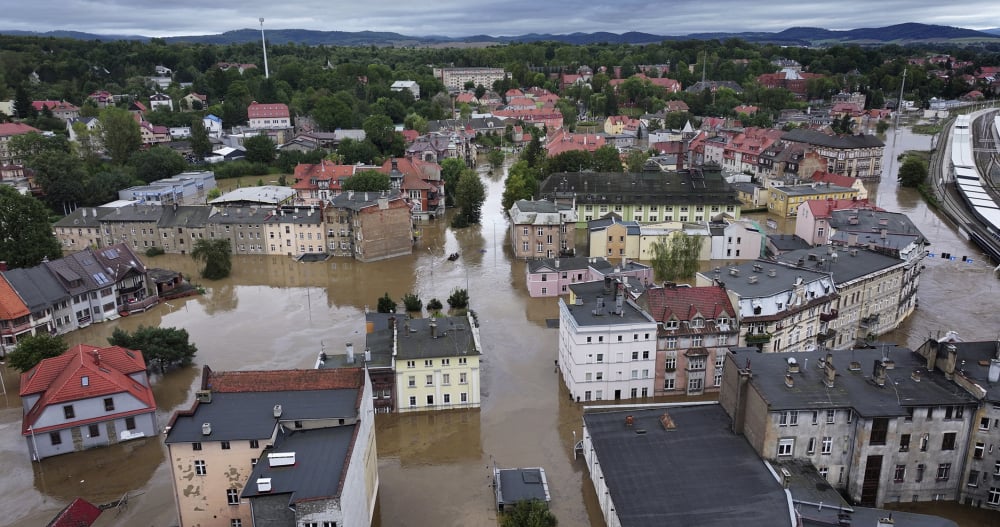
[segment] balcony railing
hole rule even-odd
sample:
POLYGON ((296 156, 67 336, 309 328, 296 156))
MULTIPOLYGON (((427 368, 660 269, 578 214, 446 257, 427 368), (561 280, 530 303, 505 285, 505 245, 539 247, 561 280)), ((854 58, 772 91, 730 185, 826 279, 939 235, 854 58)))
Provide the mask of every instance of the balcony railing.
POLYGON ((150 296, 140 300, 126 303, 124 308, 130 313, 139 312, 144 311, 154 306, 159 302, 159 298, 156 296, 150 296))
POLYGON ((832 329, 828 329, 827 331, 818 333, 817 336, 817 342, 824 342, 828 340, 833 340, 836 336, 836 331, 832 329))
POLYGON ((833 309, 828 312, 824 313, 820 313, 819 317, 822 322, 828 322, 833 320, 839 317, 839 312, 837 309, 833 309))
POLYGON ((770 333, 747 333, 745 337, 747 345, 760 344, 768 343, 771 340, 772 336, 770 333))

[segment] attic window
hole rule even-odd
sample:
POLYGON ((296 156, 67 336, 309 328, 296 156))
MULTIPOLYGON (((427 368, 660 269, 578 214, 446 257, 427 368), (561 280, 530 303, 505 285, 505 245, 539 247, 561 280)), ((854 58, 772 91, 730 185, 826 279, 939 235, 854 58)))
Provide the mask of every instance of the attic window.
POLYGON ((669 319, 671 320, 667 320, 664 326, 667 329, 676 329, 680 326, 677 319, 669 319))
POLYGON ((89 386, 89 376, 82 376, 81 379, 81 386, 89 386))
POLYGON ((703 328, 704 326, 704 318, 700 317, 695 317, 697 318, 692 319, 690 325, 693 328, 703 328))

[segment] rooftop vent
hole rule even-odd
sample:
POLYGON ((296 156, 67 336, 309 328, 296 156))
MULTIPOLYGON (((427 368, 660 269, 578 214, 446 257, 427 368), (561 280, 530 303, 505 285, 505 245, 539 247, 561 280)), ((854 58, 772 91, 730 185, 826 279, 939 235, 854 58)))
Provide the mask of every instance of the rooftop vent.
POLYGON ((800 371, 799 366, 797 360, 793 357, 789 357, 787 360, 787 369, 788 373, 797 373, 800 371))
POLYGON ((259 478, 256 480, 257 488, 258 492, 263 493, 270 492, 272 488, 271 485, 271 478, 259 478))
POLYGON ((273 417, 277 419, 281 417, 282 413, 282 405, 278 404, 275 404, 273 408, 273 417))
POLYGON ((775 268, 770 268, 767 272, 768 276, 771 277, 775 277, 777 273, 775 268))
POLYGON ((268 454, 268 459, 269 467, 291 466, 295 464, 295 452, 285 452, 281 453, 272 453, 268 454))
POLYGON ((754 284, 757 283, 758 279, 759 278, 755 275, 750 275, 752 276, 748 277, 748 281, 750 284, 754 284))
POLYGON ((202 434, 206 436, 210 435, 212 430, 211 428, 211 424, 212 423, 206 422, 202 424, 202 434))
POLYGON ((212 392, 209 390, 200 390, 196 392, 196 401, 200 403, 211 403, 212 399, 212 392))

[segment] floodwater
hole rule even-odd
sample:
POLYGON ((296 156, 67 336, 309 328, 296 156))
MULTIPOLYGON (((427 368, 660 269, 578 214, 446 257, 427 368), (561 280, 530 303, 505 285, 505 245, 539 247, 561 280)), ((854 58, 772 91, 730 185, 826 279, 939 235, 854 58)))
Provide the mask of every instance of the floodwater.
MULTIPOLYGON (((557 353, 557 331, 546 328, 545 319, 558 317, 556 299, 529 299, 524 284, 525 263, 511 260, 505 219, 501 210, 502 180, 483 174, 488 193, 481 225, 454 232, 443 222, 421 224, 422 237, 412 256, 365 264, 339 258, 317 263, 297 263, 282 257, 235 257, 232 277, 216 282, 201 281, 208 294, 163 303, 149 312, 90 327, 66 336, 67 342, 103 345, 115 326, 130 330, 142 325, 185 328, 197 346, 196 366, 153 378, 161 428, 174 410, 190 406, 202 364, 217 370, 312 368, 319 352, 339 353, 349 341, 356 345, 364 341, 363 311, 386 292, 396 299, 409 292, 444 301, 454 288, 469 287, 472 307, 480 318, 483 347, 482 406, 479 410, 376 416, 380 487, 376 526, 496 526, 490 476, 492 467, 545 467, 552 497, 551 508, 563 526, 602 525, 594 491, 582 462, 573 460, 572 444, 581 427, 581 410, 569 397, 552 365, 557 353), (445 259, 452 252, 462 253, 455 263, 445 259)), ((162 438, 150 438, 31 463, 20 430, 20 407, 17 372, 3 371, 7 394, 0 404, 0 496, 0 525, 42 526, 76 495, 97 503, 109 503, 129 493, 128 507, 105 513, 98 524, 161 527, 176 525, 176 514, 162 438)), ((915 347, 931 332, 955 330, 966 339, 994 338, 994 314, 997 282, 984 258, 976 257, 973 265, 928 258, 919 291, 920 309, 887 338, 915 347)), ((880 207, 906 212, 932 241, 932 251, 976 255, 980 252, 960 237, 947 221, 925 207, 916 192, 896 187, 894 150, 926 149, 930 138, 902 132, 887 148, 885 180, 872 187, 880 207)), ((186 256, 166 255, 146 260, 149 267, 166 267, 197 278, 197 266, 186 256)))

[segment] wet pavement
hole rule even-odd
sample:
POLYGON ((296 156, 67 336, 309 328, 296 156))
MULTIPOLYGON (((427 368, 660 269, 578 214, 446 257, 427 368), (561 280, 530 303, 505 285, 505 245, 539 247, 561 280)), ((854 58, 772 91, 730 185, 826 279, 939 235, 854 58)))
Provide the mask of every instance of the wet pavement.
MULTIPOLYGON (((483 347, 481 410, 376 416, 381 486, 375 524, 383 526, 497 525, 490 482, 491 467, 544 467, 549 481, 553 511, 563 526, 601 525, 596 499, 582 462, 572 460, 573 431, 579 435, 582 411, 571 400, 553 368, 558 332, 546 328, 545 319, 559 316, 555 299, 529 299, 524 284, 525 262, 512 261, 507 245, 507 224, 500 208, 502 182, 498 176, 483 176, 489 190, 481 225, 454 232, 443 222, 421 224, 422 238, 412 256, 365 264, 339 259, 303 264, 280 257, 236 257, 232 277, 218 282, 200 281, 208 294, 165 302, 150 312, 90 327, 66 336, 67 342, 103 345, 115 326, 130 330, 142 325, 186 328, 198 349, 195 366, 153 378, 161 428, 174 410, 190 406, 202 364, 216 369, 311 368, 319 352, 340 353, 348 342, 363 343, 363 311, 387 291, 395 299, 414 291, 426 302, 434 296, 444 302, 454 288, 469 286, 472 307, 480 318, 483 347), (445 259, 452 252, 462 253, 455 263, 445 259)), ((31 463, 20 430, 17 372, 4 370, 7 396, 0 403, 0 465, 5 468, 0 484, 0 525, 42 526, 76 495, 97 503, 110 503, 130 491, 129 507, 105 513, 98 525, 176 526, 175 507, 161 438, 150 438, 31 463)), ((970 264, 928 258, 919 291, 920 307, 889 339, 917 347, 930 332, 956 330, 966 339, 994 338, 995 329, 982 323, 995 317, 997 281, 982 257, 970 264)), ((925 206, 915 192, 896 187, 890 135, 885 166, 894 172, 872 188, 881 207, 907 213, 933 242, 932 251, 974 255, 980 251, 959 237, 946 221, 925 206)), ((147 265, 175 269, 197 278, 197 266, 187 256, 165 255, 147 260, 147 265)), ((895 149, 927 149, 929 137, 900 133, 895 149)))

